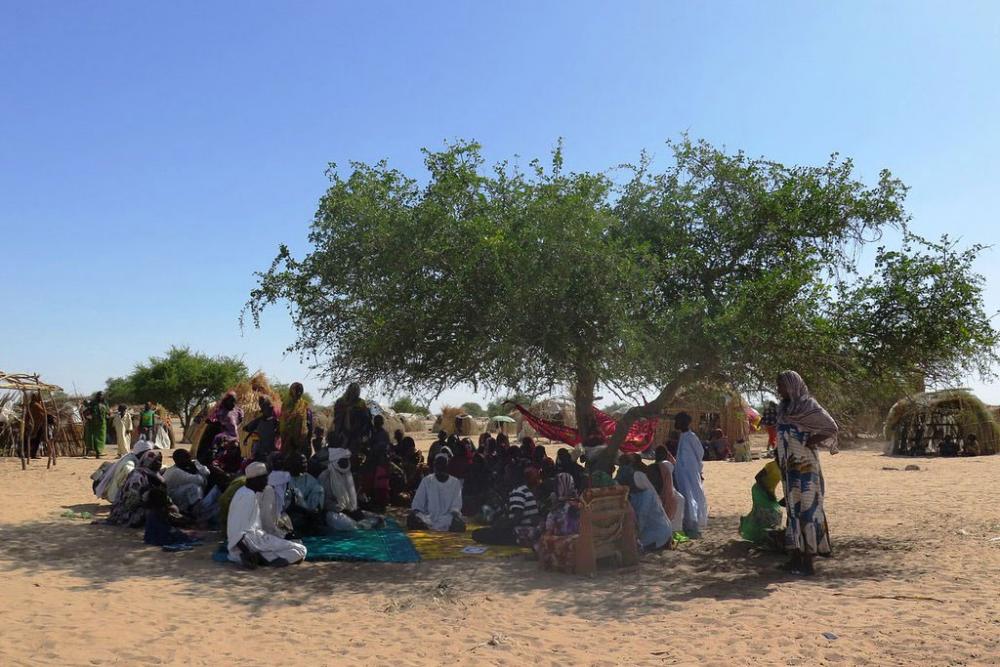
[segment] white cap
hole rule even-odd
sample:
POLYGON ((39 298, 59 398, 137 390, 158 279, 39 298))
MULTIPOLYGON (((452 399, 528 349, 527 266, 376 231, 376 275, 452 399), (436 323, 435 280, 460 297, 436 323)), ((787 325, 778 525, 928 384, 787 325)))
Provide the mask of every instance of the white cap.
POLYGON ((269 473, 266 464, 262 462, 253 462, 248 465, 245 470, 245 475, 247 479, 252 479, 258 477, 265 476, 269 473))

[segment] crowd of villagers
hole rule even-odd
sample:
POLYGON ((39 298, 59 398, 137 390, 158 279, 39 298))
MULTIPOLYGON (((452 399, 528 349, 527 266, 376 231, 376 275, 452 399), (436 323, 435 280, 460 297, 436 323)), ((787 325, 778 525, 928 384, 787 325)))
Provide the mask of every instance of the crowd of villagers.
MULTIPOLYGON (((291 401, 280 412, 260 398, 261 414, 242 428, 253 442, 245 458, 237 438, 244 414, 230 392, 214 408, 194 457, 183 448, 172 452, 173 465, 164 471, 162 453, 142 437, 121 459, 103 464, 93 477, 95 494, 112 502, 109 523, 145 529, 145 541, 170 548, 188 549, 197 541, 184 529, 218 529, 224 532, 230 560, 247 566, 283 565, 303 560, 307 549, 297 538, 337 531, 381 528, 387 512, 397 511, 408 530, 464 532, 473 524, 472 539, 483 544, 532 546, 545 567, 570 570, 581 516, 581 493, 618 485, 627 486, 641 550, 668 549, 677 537, 698 538, 708 523, 708 505, 703 486, 705 450, 685 413, 678 414, 669 440, 640 454, 623 454, 608 468, 600 435, 573 449, 559 448, 554 459, 528 436, 512 443, 504 433, 480 435, 477 442, 441 431, 425 459, 412 438, 398 430, 390 436, 380 415, 373 415, 355 383, 335 403, 332 430, 314 428, 311 410, 302 398, 302 385, 291 385, 291 401)), ((751 490, 753 509, 741 520, 740 531, 744 539, 790 553, 789 570, 810 574, 814 555, 830 555, 829 533, 823 507, 824 486, 817 447, 835 441, 837 424, 811 396, 798 373, 787 371, 779 377, 776 456, 757 475, 751 490), (777 484, 783 483, 784 499, 776 499, 777 484)))

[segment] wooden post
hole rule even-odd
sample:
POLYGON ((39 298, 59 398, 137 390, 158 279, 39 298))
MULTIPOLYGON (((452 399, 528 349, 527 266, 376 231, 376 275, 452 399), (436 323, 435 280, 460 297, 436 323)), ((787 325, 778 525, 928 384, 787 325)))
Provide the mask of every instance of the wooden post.
POLYGON ((52 438, 48 439, 48 424, 46 421, 46 439, 47 463, 47 470, 56 464, 56 450, 55 442, 57 438, 56 435, 61 426, 58 416, 58 409, 51 391, 47 391, 51 413, 47 408, 46 415, 53 415, 54 423, 54 427, 52 431, 52 438))
POLYGON ((23 389, 21 393, 22 399, 22 416, 20 428, 20 434, 18 442, 18 447, 19 455, 23 471, 27 466, 26 454, 25 431, 28 411, 27 394, 23 389))

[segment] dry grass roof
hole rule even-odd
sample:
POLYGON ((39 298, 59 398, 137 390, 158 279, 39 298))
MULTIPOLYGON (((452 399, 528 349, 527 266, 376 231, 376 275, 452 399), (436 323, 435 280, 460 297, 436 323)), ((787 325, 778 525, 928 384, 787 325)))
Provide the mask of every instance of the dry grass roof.
POLYGON ((967 389, 949 389, 939 391, 916 394, 902 399, 892 406, 887 416, 884 428, 884 434, 887 440, 892 440, 896 429, 904 419, 943 410, 947 410, 953 413, 956 425, 963 436, 972 433, 977 436, 980 450, 983 454, 994 454, 1000 451, 1000 426, 989 407, 967 389))

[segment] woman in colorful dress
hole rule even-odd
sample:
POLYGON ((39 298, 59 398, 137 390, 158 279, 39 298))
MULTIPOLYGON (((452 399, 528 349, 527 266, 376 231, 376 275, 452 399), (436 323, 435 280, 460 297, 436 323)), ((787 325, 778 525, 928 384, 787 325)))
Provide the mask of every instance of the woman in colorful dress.
POLYGON ((767 463, 757 474, 751 490, 752 508, 750 513, 740 518, 739 534, 746 540, 760 546, 772 547, 783 542, 783 536, 779 542, 772 538, 780 528, 785 515, 776 495, 776 489, 783 476, 779 464, 772 460, 767 463))
POLYGON ((85 420, 84 429, 84 440, 87 448, 93 452, 96 458, 102 457, 107 436, 107 423, 109 412, 108 408, 104 401, 103 392, 97 392, 91 401, 86 404, 83 414, 85 420))
POLYGON ((818 450, 820 446, 829 446, 831 454, 837 454, 836 441, 838 427, 834 419, 810 394, 806 384, 797 372, 788 370, 780 373, 777 383, 778 393, 782 400, 778 408, 778 431, 777 460, 782 469, 788 521, 785 533, 785 547, 792 557, 784 567, 793 573, 811 575, 814 571, 813 559, 816 555, 829 556, 831 552, 829 533, 824 507, 825 483, 821 469, 818 450))
POLYGON ((289 387, 290 402, 282 407, 279 422, 279 427, 281 442, 281 452, 287 457, 301 454, 308 456, 311 452, 311 448, 313 424, 313 415, 304 396, 303 384, 294 381, 289 387))
POLYGON ((541 564, 544 569, 566 572, 573 572, 575 565, 575 548, 580 528, 580 509, 573 477, 569 473, 563 472, 556 475, 556 489, 554 507, 546 517, 544 531, 535 546, 541 564))

